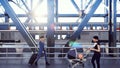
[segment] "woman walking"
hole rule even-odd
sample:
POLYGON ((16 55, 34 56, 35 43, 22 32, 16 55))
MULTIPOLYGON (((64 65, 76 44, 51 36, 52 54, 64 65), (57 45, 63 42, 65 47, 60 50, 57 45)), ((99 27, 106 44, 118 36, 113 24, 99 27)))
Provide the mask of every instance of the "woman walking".
POLYGON ((93 54, 91 62, 93 66, 93 68, 96 68, 95 62, 96 60, 97 68, 100 68, 100 59, 101 55, 100 50, 100 45, 98 36, 94 36, 92 40, 93 44, 94 42, 94 47, 89 49, 95 53, 93 54))

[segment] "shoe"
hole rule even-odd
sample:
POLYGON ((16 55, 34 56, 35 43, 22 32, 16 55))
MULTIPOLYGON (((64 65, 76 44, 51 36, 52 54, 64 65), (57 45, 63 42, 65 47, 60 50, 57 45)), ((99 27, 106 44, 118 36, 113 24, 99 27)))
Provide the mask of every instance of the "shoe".
POLYGON ((36 67, 38 65, 36 61, 35 63, 36 67))
POLYGON ((50 65, 47 61, 46 64, 46 65, 50 65))

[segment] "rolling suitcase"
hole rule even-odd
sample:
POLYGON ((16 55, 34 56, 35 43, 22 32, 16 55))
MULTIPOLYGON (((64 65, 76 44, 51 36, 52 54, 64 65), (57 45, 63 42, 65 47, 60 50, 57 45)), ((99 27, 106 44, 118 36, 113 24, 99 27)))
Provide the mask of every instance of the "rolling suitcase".
POLYGON ((32 65, 37 57, 37 54, 32 54, 32 57, 31 55, 30 59, 28 63, 32 65))

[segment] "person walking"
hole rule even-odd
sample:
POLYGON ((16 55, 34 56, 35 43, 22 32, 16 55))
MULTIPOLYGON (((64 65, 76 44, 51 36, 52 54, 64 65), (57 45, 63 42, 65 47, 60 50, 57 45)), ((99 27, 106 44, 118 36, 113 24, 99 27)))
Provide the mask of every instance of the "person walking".
POLYGON ((98 36, 93 36, 92 42, 94 43, 94 47, 89 49, 95 53, 93 54, 91 62, 93 66, 93 68, 96 68, 95 62, 96 60, 97 68, 100 68, 100 59, 101 55, 100 50, 100 45, 98 36))
POLYGON ((46 65, 50 65, 48 62, 46 52, 44 47, 45 37, 44 36, 40 36, 39 47, 37 57, 35 61, 35 64, 36 66, 38 61, 42 55, 43 53, 45 57, 45 59, 46 65))

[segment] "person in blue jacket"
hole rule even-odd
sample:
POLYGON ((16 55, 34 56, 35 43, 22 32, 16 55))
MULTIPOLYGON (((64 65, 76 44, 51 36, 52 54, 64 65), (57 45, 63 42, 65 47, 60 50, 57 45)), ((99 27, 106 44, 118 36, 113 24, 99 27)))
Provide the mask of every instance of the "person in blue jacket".
POLYGON ((45 57, 45 59, 46 65, 50 65, 48 62, 46 52, 44 46, 45 37, 44 36, 40 36, 39 46, 38 53, 37 57, 35 61, 35 64, 36 66, 38 61, 42 55, 43 53, 45 57))

